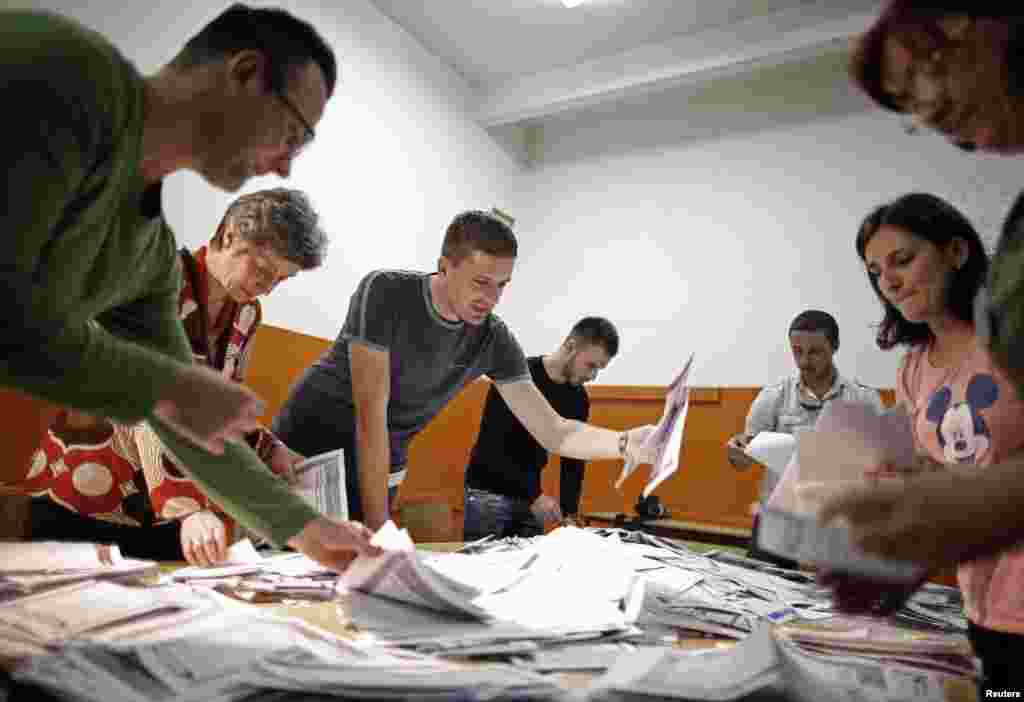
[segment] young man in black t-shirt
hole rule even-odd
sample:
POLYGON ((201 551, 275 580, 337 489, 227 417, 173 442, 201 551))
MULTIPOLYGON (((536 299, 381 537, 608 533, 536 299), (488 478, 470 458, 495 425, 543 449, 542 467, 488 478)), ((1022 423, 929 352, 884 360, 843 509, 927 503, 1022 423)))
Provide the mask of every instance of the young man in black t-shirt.
MULTIPOLYGON (((516 418, 493 386, 488 393, 478 437, 466 470, 465 486, 464 540, 472 541, 493 533, 496 537, 515 536, 527 537, 542 534, 545 521, 555 521, 577 514, 585 461, 561 457, 560 501, 542 492, 539 476, 548 459, 548 453, 516 418)), ((558 414, 565 418, 587 422, 590 402, 582 385, 594 379, 618 352, 618 334, 613 324, 602 317, 587 317, 580 320, 554 353, 528 358, 528 366, 534 383, 558 414)))

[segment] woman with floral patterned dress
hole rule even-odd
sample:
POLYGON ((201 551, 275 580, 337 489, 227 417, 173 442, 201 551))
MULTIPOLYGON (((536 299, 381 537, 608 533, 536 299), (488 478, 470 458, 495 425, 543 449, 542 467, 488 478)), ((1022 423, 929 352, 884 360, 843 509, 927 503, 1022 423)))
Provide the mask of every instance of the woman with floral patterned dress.
MULTIPOLYGON (((26 485, 35 496, 29 516, 32 539, 95 541, 117 543, 125 555, 163 560, 185 560, 198 565, 210 565, 224 559, 231 522, 218 506, 196 486, 145 424, 125 426, 68 409, 60 414, 35 454, 26 485)), ((182 249, 183 283, 178 307, 197 363, 204 363, 236 381, 243 382, 252 339, 262 317, 258 297, 270 293, 280 282, 321 264, 327 240, 306 197, 296 190, 272 189, 239 197, 228 209, 211 242, 192 253, 182 249)), ((288 449, 265 428, 246 437, 272 471, 285 476, 302 457, 288 449)))

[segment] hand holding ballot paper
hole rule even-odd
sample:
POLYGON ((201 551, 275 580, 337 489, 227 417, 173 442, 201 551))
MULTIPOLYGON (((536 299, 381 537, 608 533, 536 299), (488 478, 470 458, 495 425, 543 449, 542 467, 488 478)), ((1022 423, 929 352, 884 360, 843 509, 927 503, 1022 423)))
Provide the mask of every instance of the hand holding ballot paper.
POLYGON ((919 581, 923 574, 922 569, 912 563, 879 559, 866 554, 854 545, 849 530, 842 524, 820 525, 817 512, 824 499, 845 489, 865 483, 869 476, 878 474, 880 466, 913 464, 915 454, 909 416, 898 410, 880 414, 868 405, 834 401, 826 406, 814 428, 799 433, 796 452, 762 514, 759 541, 760 548, 800 561, 817 565, 826 570, 888 581, 911 583, 919 581))
POLYGON ((762 431, 752 437, 746 445, 742 452, 744 457, 762 465, 771 477, 769 481, 766 477, 767 485, 761 490, 768 490, 779 481, 789 464, 796 449, 797 440, 795 434, 776 432, 762 431))
MULTIPOLYGON (((679 457, 683 441, 683 434, 689 399, 688 378, 693 359, 692 353, 684 367, 668 387, 662 416, 658 423, 644 440, 644 448, 654 452, 655 457, 652 463, 648 481, 642 491, 642 497, 648 497, 658 485, 673 474, 679 467, 679 457)), ((636 468, 639 464, 627 458, 624 462, 621 474, 615 484, 616 489, 620 489, 625 480, 636 468)))

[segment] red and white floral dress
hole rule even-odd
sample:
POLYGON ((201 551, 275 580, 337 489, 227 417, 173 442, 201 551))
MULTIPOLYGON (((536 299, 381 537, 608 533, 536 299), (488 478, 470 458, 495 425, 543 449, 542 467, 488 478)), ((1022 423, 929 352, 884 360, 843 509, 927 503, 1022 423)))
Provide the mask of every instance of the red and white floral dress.
MULTIPOLYGON (((72 428, 67 421, 67 414, 63 412, 50 429, 35 453, 27 481, 27 489, 36 496, 45 496, 72 511, 97 519, 135 526, 181 519, 197 511, 211 509, 227 517, 185 474, 170 455, 164 452, 158 439, 145 423, 125 427, 100 418, 86 430, 72 428), (139 494, 147 490, 148 506, 139 494)), ((179 300, 179 312, 196 361, 210 366, 237 382, 243 382, 251 341, 261 319, 259 301, 238 304, 230 300, 223 306, 217 327, 225 330, 206 353, 204 320, 209 298, 205 245, 193 254, 181 253, 184 285, 179 300)), ((250 444, 267 464, 277 439, 264 428, 248 437, 250 444)))

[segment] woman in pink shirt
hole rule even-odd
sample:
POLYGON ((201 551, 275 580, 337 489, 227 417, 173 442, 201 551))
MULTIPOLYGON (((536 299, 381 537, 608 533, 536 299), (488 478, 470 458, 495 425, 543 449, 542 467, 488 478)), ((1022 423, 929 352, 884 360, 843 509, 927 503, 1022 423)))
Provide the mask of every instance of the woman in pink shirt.
MULTIPOLYGON (((856 249, 866 267, 869 280, 885 310, 876 341, 881 348, 907 347, 897 374, 896 397, 911 417, 917 450, 938 469, 957 471, 970 476, 1024 448, 1024 404, 1007 378, 974 335, 972 303, 986 275, 989 263, 978 234, 966 218, 947 202, 930 194, 908 194, 873 210, 862 223, 856 239, 856 249)), ((959 564, 958 575, 970 624, 969 635, 984 669, 983 689, 1022 689, 1020 661, 1024 661, 1024 550, 1018 549, 987 558, 959 564)))

